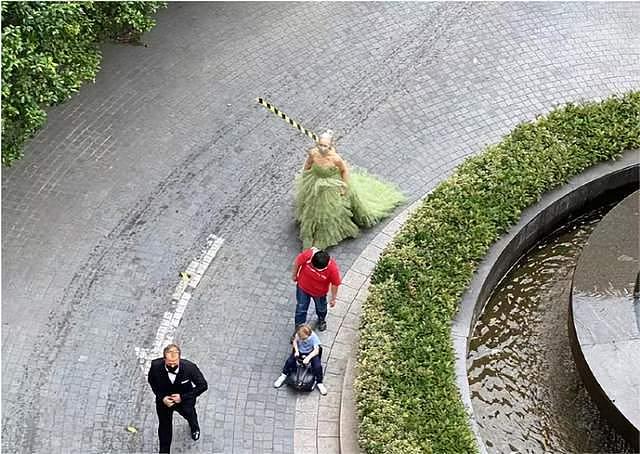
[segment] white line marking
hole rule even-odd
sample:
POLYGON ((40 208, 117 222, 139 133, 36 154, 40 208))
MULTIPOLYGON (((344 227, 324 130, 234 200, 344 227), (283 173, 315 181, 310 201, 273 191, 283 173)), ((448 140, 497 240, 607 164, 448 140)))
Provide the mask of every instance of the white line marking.
POLYGON ((182 319, 193 292, 204 275, 223 243, 223 239, 215 235, 210 235, 207 240, 207 244, 201 253, 188 265, 186 271, 190 278, 181 278, 174 291, 171 298, 173 307, 173 312, 165 312, 162 320, 156 334, 155 339, 151 348, 144 348, 136 347, 135 352, 140 362, 140 366, 145 374, 148 370, 152 360, 162 356, 162 351, 165 346, 173 342, 174 337, 182 319))

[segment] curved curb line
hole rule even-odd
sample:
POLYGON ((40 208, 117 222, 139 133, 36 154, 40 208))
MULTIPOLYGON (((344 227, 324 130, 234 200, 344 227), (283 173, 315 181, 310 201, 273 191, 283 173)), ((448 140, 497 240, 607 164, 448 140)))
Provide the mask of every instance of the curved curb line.
POLYGON ((355 378, 357 374, 356 369, 356 358, 351 356, 348 360, 343 382, 340 412, 340 441, 340 454, 356 454, 360 453, 358 441, 359 425, 355 402, 354 388, 353 387, 355 378))
POLYGON ((402 227, 413 211, 419 207, 429 191, 388 222, 383 229, 365 248, 345 274, 341 285, 337 304, 327 315, 328 329, 318 333, 323 345, 325 353, 323 360, 325 371, 324 382, 329 390, 327 396, 321 396, 316 392, 297 396, 295 419, 294 440, 294 454, 359 454, 357 431, 358 426, 353 389, 354 370, 348 367, 355 367, 355 356, 357 352, 358 332, 362 303, 367 297, 371 274, 383 250, 387 246, 402 227))

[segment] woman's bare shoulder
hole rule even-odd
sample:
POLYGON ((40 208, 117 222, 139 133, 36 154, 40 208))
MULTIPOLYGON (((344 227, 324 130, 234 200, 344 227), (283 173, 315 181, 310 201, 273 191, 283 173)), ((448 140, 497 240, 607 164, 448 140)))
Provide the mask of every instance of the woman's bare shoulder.
POLYGON ((345 163, 344 159, 336 152, 333 152, 331 158, 335 165, 344 165, 345 163))

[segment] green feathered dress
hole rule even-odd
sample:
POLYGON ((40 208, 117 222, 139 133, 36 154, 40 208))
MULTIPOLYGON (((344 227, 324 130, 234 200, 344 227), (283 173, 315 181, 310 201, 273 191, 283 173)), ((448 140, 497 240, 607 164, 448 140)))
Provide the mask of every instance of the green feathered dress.
POLYGON ((379 180, 360 169, 353 169, 350 174, 348 187, 342 180, 337 167, 324 167, 313 164, 309 170, 304 170, 296 179, 295 208, 296 218, 300 226, 300 237, 304 249, 312 246, 323 249, 337 244, 345 238, 357 237, 361 228, 371 227, 389 214, 406 199, 401 192, 391 185, 379 180))

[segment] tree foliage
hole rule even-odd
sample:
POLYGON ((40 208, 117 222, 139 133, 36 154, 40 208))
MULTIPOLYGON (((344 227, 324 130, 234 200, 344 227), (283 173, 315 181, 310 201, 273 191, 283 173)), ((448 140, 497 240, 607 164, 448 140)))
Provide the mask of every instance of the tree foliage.
POLYGON ((157 2, 31 2, 7 1, 2 3, 1 13, 2 17, 2 163, 7 166, 20 157, 25 140, 34 135, 46 120, 45 108, 64 101, 86 81, 95 79, 101 59, 98 44, 107 39, 115 39, 126 34, 136 39, 155 25, 152 15, 164 4, 157 2))

